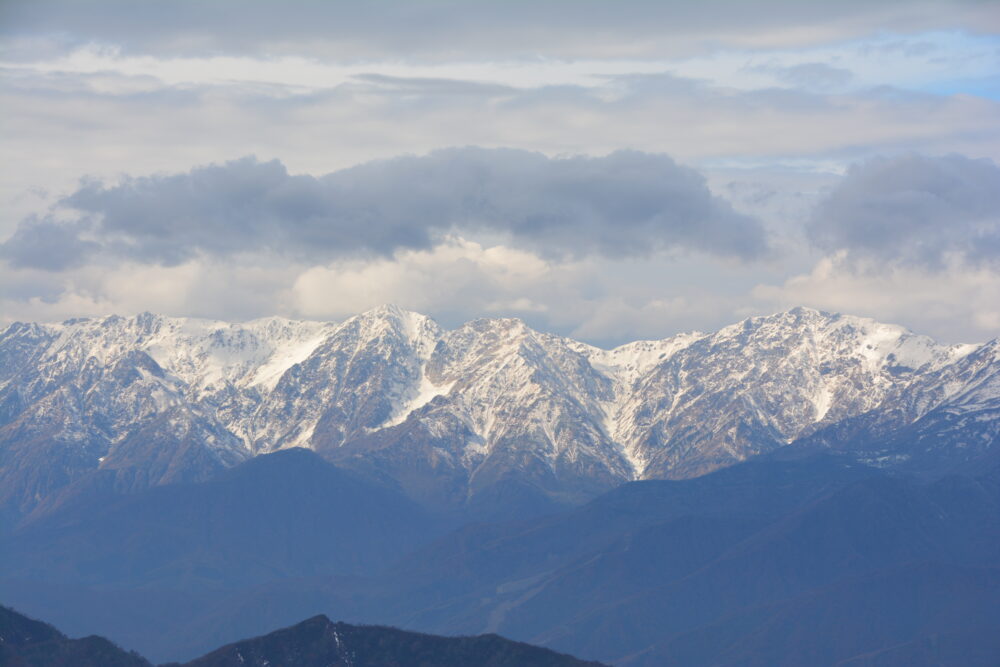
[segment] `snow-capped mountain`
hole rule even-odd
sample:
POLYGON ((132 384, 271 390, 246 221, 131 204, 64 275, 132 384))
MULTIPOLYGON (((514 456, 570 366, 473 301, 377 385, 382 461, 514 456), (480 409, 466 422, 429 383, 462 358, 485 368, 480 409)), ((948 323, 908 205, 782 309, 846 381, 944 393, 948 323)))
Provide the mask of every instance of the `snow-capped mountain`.
POLYGON ((610 438, 605 427, 604 406, 614 401, 614 381, 594 368, 585 356, 565 339, 535 332, 516 319, 480 319, 440 335, 406 403, 381 427, 333 452, 320 443, 324 454, 349 464, 378 469, 399 480, 408 491, 445 503, 520 497, 529 498, 535 494, 574 501, 636 476, 621 446, 610 438), (427 478, 443 482, 427 488, 427 478))
POLYGON ((832 315, 801 307, 772 316, 751 318, 698 339, 671 354, 635 380, 616 418, 615 438, 631 449, 632 456, 642 462, 641 474, 648 477, 690 477, 786 445, 826 425, 873 410, 895 391, 902 395, 916 379, 961 359, 973 346, 940 346, 927 337, 915 335, 902 328, 863 318, 832 315))
POLYGON ((508 503, 517 498, 577 501, 631 479, 694 476, 797 441, 863 449, 870 460, 886 464, 915 458, 906 448, 911 440, 941 456, 954 449, 982 454, 996 441, 1000 412, 1000 365, 997 343, 947 347, 897 326, 802 308, 746 320, 712 333, 683 334, 659 341, 638 341, 609 351, 534 330, 515 319, 478 319, 448 332, 423 315, 386 305, 337 324, 269 318, 238 324, 150 315, 69 321, 56 325, 14 324, 0 335, 0 498, 9 512, 24 513, 50 495, 98 470, 114 472, 117 486, 125 489, 207 477, 245 458, 291 446, 311 447, 330 459, 394 481, 414 496, 437 504, 508 503))
POLYGON ((955 362, 932 369, 904 385, 893 387, 883 401, 870 411, 828 425, 803 441, 861 453, 861 459, 877 465, 887 465, 918 470, 934 467, 966 468, 974 472, 985 457, 1000 458, 1000 449, 993 447, 1000 439, 1000 340, 994 340, 984 345, 962 350, 955 362))

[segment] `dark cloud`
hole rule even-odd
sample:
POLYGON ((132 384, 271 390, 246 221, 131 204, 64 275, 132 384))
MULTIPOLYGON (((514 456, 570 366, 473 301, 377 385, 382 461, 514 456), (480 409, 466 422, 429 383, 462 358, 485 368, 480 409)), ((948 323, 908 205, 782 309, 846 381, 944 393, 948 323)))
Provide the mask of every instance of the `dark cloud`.
POLYGON ((857 256, 940 268, 948 254, 959 253, 972 263, 1000 263, 1000 167, 986 159, 978 160, 956 155, 941 157, 907 155, 901 157, 875 159, 851 168, 840 184, 817 208, 808 227, 809 236, 817 246, 829 251, 845 249, 857 256))
POLYGON ((428 249, 449 233, 501 235, 515 244, 555 257, 634 257, 671 249, 693 250, 721 256, 752 259, 767 251, 766 235, 759 221, 734 211, 726 202, 712 195, 698 171, 675 164, 668 156, 622 151, 603 157, 548 158, 542 154, 510 149, 461 148, 364 164, 321 177, 290 175, 280 161, 262 162, 250 158, 194 169, 187 173, 128 179, 112 187, 90 181, 60 203, 93 223, 82 241, 80 224, 64 225, 47 220, 25 220, 1 251, 15 265, 60 270, 80 262, 99 243, 103 252, 144 262, 173 265, 199 255, 220 256, 263 250, 312 261, 356 255, 390 255, 398 249, 428 249))
POLYGON ((12 237, 0 245, 0 258, 7 260, 15 268, 36 268, 52 271, 60 271, 78 267, 86 262, 90 254, 98 248, 97 244, 80 238, 86 225, 79 223, 64 223, 56 221, 49 217, 41 218, 31 216, 20 223, 12 237))

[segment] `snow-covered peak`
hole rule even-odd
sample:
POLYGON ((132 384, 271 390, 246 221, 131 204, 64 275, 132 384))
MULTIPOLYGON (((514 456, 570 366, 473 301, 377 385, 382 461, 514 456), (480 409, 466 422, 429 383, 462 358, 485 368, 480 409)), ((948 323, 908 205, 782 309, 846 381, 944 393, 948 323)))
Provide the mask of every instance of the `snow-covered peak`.
POLYGON ((142 313, 133 317, 111 316, 100 318, 70 320, 59 324, 45 326, 56 339, 47 349, 42 360, 47 363, 84 365, 90 359, 100 365, 109 365, 133 350, 140 350, 148 354, 164 369, 201 392, 226 383, 273 385, 284 370, 306 357, 334 327, 330 324, 272 317, 241 323, 195 318, 171 317, 142 313))
POLYGON ((425 359, 429 356, 442 333, 441 328, 428 316, 401 308, 394 304, 385 304, 348 319, 337 330, 344 332, 354 332, 359 338, 368 340, 389 335, 399 336, 410 344, 420 358, 425 359))
POLYGON ((444 333, 429 370, 437 382, 454 381, 468 378, 471 369, 483 367, 486 363, 497 363, 506 364, 519 358, 525 341, 533 336, 534 332, 525 325, 521 320, 513 318, 480 318, 466 323, 457 329, 444 333))
POLYGON ((374 326, 380 323, 406 328, 412 323, 431 319, 417 312, 404 309, 394 304, 384 304, 354 316, 345 321, 345 323, 363 323, 368 326, 374 326))
POLYGON ((808 349, 818 363, 849 358, 858 360, 872 373, 891 367, 896 372, 910 372, 918 370, 933 370, 953 361, 974 349, 974 345, 943 346, 927 336, 915 334, 903 326, 879 322, 871 318, 829 313, 801 306, 775 314, 748 318, 740 322, 723 328, 711 336, 712 344, 752 349, 808 349))
POLYGON ((936 394, 936 407, 944 407, 952 411, 973 411, 991 407, 995 409, 1000 408, 1000 339, 995 339, 980 346, 955 346, 961 349, 956 351, 957 362, 945 367, 939 372, 928 375, 922 383, 921 389, 936 394))

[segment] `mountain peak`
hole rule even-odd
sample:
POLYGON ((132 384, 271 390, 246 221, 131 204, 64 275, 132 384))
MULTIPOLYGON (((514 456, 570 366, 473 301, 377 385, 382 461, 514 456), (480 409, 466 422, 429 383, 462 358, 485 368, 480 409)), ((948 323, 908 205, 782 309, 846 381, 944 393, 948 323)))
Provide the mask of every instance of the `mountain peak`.
POLYGON ((408 317, 416 316, 425 317, 419 313, 405 309, 394 303, 385 303, 363 312, 356 316, 361 318, 372 319, 380 318, 389 319, 404 319, 408 317))
POLYGON ((487 664, 502 667, 521 665, 564 667, 593 665, 599 667, 600 663, 588 662, 547 649, 509 640, 493 634, 457 637, 443 637, 378 626, 361 626, 331 621, 326 615, 318 615, 292 626, 262 636, 228 645, 190 663, 187 667, 195 667, 236 664, 258 666, 281 664, 302 664, 302 655, 310 656, 309 664, 350 665, 439 665, 443 667, 487 664))
POLYGON ((425 326, 430 323, 437 327, 431 318, 418 312, 405 309, 395 304, 387 303, 365 311, 346 320, 345 324, 349 322, 389 322, 402 328, 408 330, 425 326))
POLYGON ((427 358, 443 331, 433 319, 420 313, 404 309, 394 304, 384 304, 348 319, 338 330, 345 331, 355 331, 365 338, 376 338, 388 334, 401 338, 416 351, 419 358, 427 358))
POLYGON ((825 325, 843 318, 841 314, 827 312, 804 306, 796 306, 785 310, 776 312, 768 315, 754 316, 745 319, 733 326, 763 326, 768 325, 806 326, 825 325))

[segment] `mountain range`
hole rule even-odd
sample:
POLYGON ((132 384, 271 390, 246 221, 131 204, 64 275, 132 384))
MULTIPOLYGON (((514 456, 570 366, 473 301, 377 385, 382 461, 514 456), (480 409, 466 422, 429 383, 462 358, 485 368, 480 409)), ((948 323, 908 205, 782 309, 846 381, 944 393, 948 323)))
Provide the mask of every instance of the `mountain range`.
POLYGON ((712 333, 691 333, 604 350, 563 337, 537 332, 516 319, 480 319, 447 331, 422 315, 386 305, 339 323, 298 322, 276 318, 237 323, 143 315, 69 321, 54 325, 16 323, 0 334, 0 505, 9 525, 41 512, 96 483, 124 492, 178 482, 199 482, 249 458, 290 447, 307 447, 345 468, 391 483, 430 509, 511 515, 578 504, 629 480, 690 478, 786 446, 847 450, 873 465, 930 473, 969 470, 998 455, 993 445, 1000 428, 1000 341, 977 345, 942 345, 898 326, 802 308, 746 320, 712 333))
MULTIPOLYGON (((101 634, 160 663, 213 655, 227 665, 240 638, 261 635, 235 651, 281 662, 285 649, 330 657, 331 641, 359 624, 450 636, 496 635, 615 665, 996 665, 1000 610, 1000 343, 942 345, 897 326, 801 308, 707 332, 631 343, 609 350, 533 330, 517 319, 479 319, 446 331, 424 316, 388 305, 339 323, 298 322, 274 318, 237 324, 149 315, 9 326, 0 338, 0 601, 79 635, 101 634)), ((351 635, 366 645, 450 652, 445 643, 389 632, 351 635)), ((110 651, 105 640, 56 640, 59 650, 110 651)))

